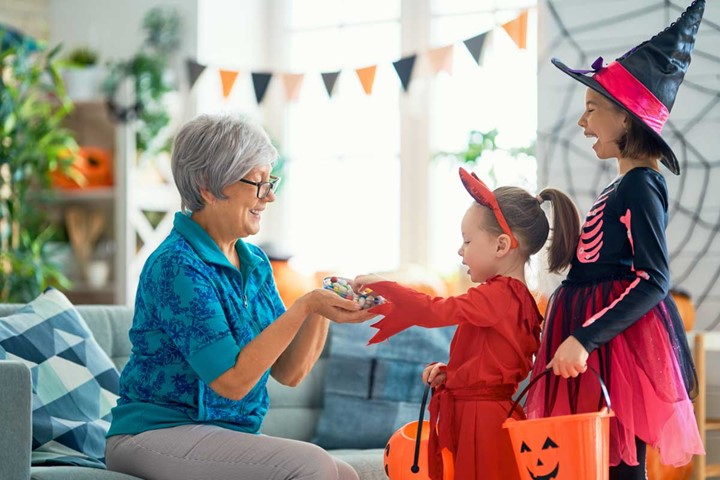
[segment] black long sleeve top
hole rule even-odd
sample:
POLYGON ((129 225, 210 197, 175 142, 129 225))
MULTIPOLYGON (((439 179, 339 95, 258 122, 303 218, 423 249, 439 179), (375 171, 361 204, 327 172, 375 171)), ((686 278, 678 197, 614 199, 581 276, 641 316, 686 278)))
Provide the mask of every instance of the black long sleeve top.
POLYGON ((608 185, 597 198, 584 222, 574 259, 568 277, 568 281, 593 281, 620 275, 632 278, 632 282, 623 293, 609 305, 586 320, 584 324, 573 332, 573 336, 590 352, 609 341, 637 321, 667 296, 669 287, 669 268, 667 244, 665 230, 667 225, 668 194, 664 177, 658 172, 650 168, 640 167, 631 170, 608 185))

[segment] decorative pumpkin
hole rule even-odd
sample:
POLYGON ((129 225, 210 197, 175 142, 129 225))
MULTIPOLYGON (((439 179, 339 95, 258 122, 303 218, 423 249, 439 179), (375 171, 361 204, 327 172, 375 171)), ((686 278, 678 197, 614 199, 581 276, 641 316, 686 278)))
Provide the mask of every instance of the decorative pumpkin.
POLYGON ((548 304, 548 297, 543 293, 537 291, 533 291, 532 294, 534 298, 537 305, 539 311, 543 317, 545 317, 548 304))
POLYGON ((648 445, 646 459, 648 480, 689 480, 692 474, 693 468, 692 462, 682 467, 677 467, 667 466, 660 463, 660 457, 658 452, 652 447, 648 445))
MULTIPOLYGON (((414 465, 415 450, 418 426, 418 422, 414 421, 405 425, 393 434, 386 445, 383 460, 386 475, 392 480, 429 480, 427 454, 428 456, 429 422, 423 421, 419 454, 417 465, 414 465)), ((450 480, 454 479, 454 463, 452 453, 445 448, 442 452, 443 462, 443 479, 450 480)))
POLYGON ((694 327, 695 319, 695 308, 692 300, 690 296, 687 292, 673 288, 670 293, 678 309, 681 318, 682 318, 685 330, 690 331, 694 327))
POLYGON ((301 296, 317 287, 312 278, 308 277, 293 269, 287 260, 271 259, 271 264, 278 292, 285 305, 289 307, 301 296))
POLYGON ((66 174, 58 171, 53 171, 51 175, 52 183, 57 188, 74 189, 113 186, 113 168, 112 155, 110 151, 99 147, 84 146, 79 148, 74 160, 70 167, 70 171, 66 174))

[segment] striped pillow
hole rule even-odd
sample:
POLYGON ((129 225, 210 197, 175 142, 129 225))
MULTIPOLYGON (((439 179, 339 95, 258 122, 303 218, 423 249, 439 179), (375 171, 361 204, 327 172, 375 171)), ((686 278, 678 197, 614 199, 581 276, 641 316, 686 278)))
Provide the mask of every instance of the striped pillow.
POLYGON ((20 361, 32 370, 32 407, 33 465, 74 465, 104 468, 105 437, 111 421, 110 411, 117 399, 119 374, 111 360, 97 343, 87 325, 69 300, 60 291, 50 289, 12 315, 0 319, 0 359, 20 361))

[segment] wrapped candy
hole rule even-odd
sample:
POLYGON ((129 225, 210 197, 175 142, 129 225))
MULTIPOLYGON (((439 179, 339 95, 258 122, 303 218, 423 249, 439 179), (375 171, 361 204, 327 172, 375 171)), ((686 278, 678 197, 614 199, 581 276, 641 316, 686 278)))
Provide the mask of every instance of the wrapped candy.
POLYGON ((381 304, 385 303, 385 299, 368 288, 359 293, 353 291, 350 280, 342 277, 332 276, 324 278, 323 283, 323 288, 333 291, 342 297, 346 299, 354 301, 360 305, 364 309, 368 309, 381 304))

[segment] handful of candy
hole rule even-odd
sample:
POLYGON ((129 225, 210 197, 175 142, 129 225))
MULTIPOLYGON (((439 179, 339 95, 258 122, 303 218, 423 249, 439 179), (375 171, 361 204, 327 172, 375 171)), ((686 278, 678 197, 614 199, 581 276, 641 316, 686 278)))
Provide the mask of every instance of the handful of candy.
POLYGON ((371 290, 367 289, 360 293, 354 292, 349 280, 345 278, 335 276, 323 278, 323 288, 333 291, 345 299, 352 300, 359 304, 362 309, 368 309, 381 304, 385 303, 385 299, 371 290))

